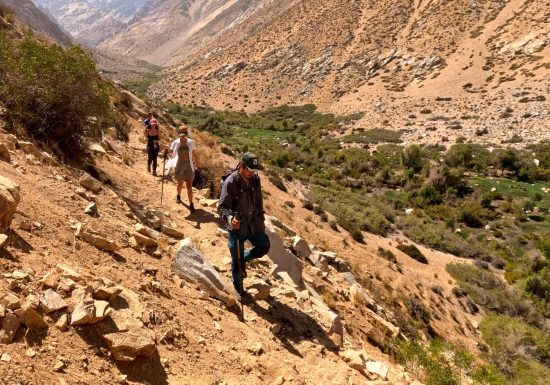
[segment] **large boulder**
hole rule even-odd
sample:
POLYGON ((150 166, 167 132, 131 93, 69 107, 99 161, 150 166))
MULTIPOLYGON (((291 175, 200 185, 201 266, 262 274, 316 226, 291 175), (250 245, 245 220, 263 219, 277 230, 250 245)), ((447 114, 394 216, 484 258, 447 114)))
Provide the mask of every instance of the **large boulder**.
POLYGON ((226 282, 205 258, 190 238, 186 238, 181 241, 178 250, 171 265, 171 269, 180 277, 196 284, 203 290, 211 296, 221 300, 228 306, 233 306, 236 300, 231 296, 232 291, 226 282))
POLYGON ((9 179, 0 175, 0 232, 6 230, 10 225, 18 205, 20 201, 20 187, 16 183, 9 179))
POLYGON ((303 287, 303 282, 302 275, 303 265, 300 259, 287 250, 281 237, 278 235, 277 228, 268 218, 265 222, 266 228, 266 233, 269 239, 271 247, 268 253, 268 256, 276 266, 272 272, 273 276, 280 272, 286 272, 297 287, 303 287))

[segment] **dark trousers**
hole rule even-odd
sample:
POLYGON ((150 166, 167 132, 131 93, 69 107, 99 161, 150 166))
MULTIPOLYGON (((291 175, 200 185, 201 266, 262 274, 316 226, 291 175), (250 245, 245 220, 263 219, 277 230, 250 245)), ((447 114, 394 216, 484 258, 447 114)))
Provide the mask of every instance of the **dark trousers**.
POLYGON ((255 234, 242 237, 239 238, 235 231, 230 231, 228 235, 228 245, 232 259, 231 268, 233 285, 238 293, 242 293, 243 289, 242 284, 242 277, 239 273, 239 248, 240 250, 240 262, 241 272, 244 272, 246 262, 259 258, 267 254, 270 248, 270 243, 268 238, 264 231, 258 230, 255 234), (245 252, 244 249, 244 243, 248 240, 253 246, 253 248, 245 252))
POLYGON ((147 143, 148 163, 148 167, 152 167, 154 172, 156 172, 157 164, 157 160, 159 152, 159 146, 158 142, 154 141, 148 141, 147 143))

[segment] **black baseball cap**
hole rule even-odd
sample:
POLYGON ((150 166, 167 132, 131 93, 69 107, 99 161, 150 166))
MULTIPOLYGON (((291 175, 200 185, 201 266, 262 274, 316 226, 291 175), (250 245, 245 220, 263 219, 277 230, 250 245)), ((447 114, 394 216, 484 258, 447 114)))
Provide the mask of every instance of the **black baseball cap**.
POLYGON ((259 170, 259 161, 256 155, 252 153, 248 152, 247 152, 242 156, 241 161, 245 167, 252 171, 256 171, 259 170))

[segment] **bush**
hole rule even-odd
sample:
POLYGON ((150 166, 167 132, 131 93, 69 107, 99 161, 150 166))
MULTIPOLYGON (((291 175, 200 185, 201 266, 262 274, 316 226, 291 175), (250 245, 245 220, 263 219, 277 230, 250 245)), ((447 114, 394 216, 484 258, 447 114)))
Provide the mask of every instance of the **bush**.
POLYGON ((398 261, 394 253, 390 250, 383 248, 379 246, 377 252, 378 255, 383 258, 389 261, 397 264, 399 262, 398 261))
POLYGON ((489 315, 480 322, 480 328, 484 340, 490 347, 490 355, 493 361, 505 372, 510 374, 512 384, 545 384, 550 374, 550 369, 542 367, 538 362, 548 363, 550 359, 550 336, 542 330, 527 324, 518 319, 512 317, 499 315, 489 315), (536 370, 526 377, 529 377, 528 382, 520 382, 520 377, 524 377, 526 367, 531 367, 536 370), (534 373, 541 374, 541 369, 545 374, 545 378, 540 378, 534 373))
POLYGON ((287 189, 282 179, 277 172, 276 172, 272 170, 268 170, 267 173, 268 180, 280 190, 287 193, 287 189))
POLYGON ((460 220, 465 223, 469 227, 478 228, 483 226, 482 217, 483 219, 483 209, 480 204, 474 201, 465 202, 460 212, 460 220))
POLYGON ((541 252, 544 257, 550 260, 550 236, 545 236, 545 237, 541 239, 538 243, 537 247, 541 252))
POLYGON ((447 265, 446 269, 452 277, 456 279, 462 288, 464 288, 476 303, 483 306, 487 309, 500 314, 504 314, 512 316, 530 316, 533 311, 532 305, 513 289, 508 288, 500 278, 489 270, 481 269, 473 265, 462 263, 452 263, 447 265))
POLYGON ((35 41, 33 36, 29 35, 20 41, 9 40, 5 35, 0 35, 0 76, 3 80, 0 84, 0 100, 9 112, 6 118, 10 128, 15 131, 21 129, 34 139, 46 142, 51 146, 68 155, 78 152, 81 148, 84 136, 99 136, 98 122, 105 122, 109 110, 108 97, 105 83, 100 79, 90 54, 80 47, 74 46, 65 50, 57 45, 45 46, 35 41))
POLYGON ((398 244, 397 249, 401 251, 415 260, 419 262, 424 264, 428 264, 428 260, 427 259, 418 248, 414 245, 399 245, 398 244))
POLYGON ((550 303, 550 268, 544 268, 534 276, 528 278, 525 284, 525 291, 538 298, 550 303))

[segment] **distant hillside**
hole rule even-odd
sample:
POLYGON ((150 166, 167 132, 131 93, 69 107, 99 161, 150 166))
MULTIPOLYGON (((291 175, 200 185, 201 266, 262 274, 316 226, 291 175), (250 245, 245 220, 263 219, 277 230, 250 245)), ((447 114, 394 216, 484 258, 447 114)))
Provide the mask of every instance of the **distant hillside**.
POLYGON ((158 65, 163 65, 170 62, 175 63, 173 56, 182 57, 188 55, 196 49, 222 34, 227 29, 241 22, 256 11, 266 0, 150 0, 136 15, 126 28, 115 35, 107 39, 99 45, 100 49, 131 57, 138 55, 143 59, 158 65))
POLYGON ((71 36, 65 31, 53 20, 41 10, 35 6, 31 0, 0 0, 0 5, 3 4, 14 10, 21 22, 31 27, 35 31, 49 36, 61 44, 67 46, 71 44, 71 36))
MULTIPOLYGON (((175 64, 155 90, 157 96, 185 103, 205 104, 221 109, 255 111, 278 105, 314 103, 322 109, 338 113, 365 112, 357 127, 382 127, 405 130, 405 141, 432 143, 453 142, 462 138, 496 145, 516 134, 527 141, 538 138, 541 132, 547 139, 549 116, 542 103, 548 96, 550 49, 547 0, 478 1, 418 0, 406 2, 395 0, 325 1, 275 0, 266 2, 243 21, 234 23, 210 40, 202 40, 195 51, 188 44, 175 54, 169 62, 175 64)), ((195 35, 208 31, 210 24, 195 35)))

